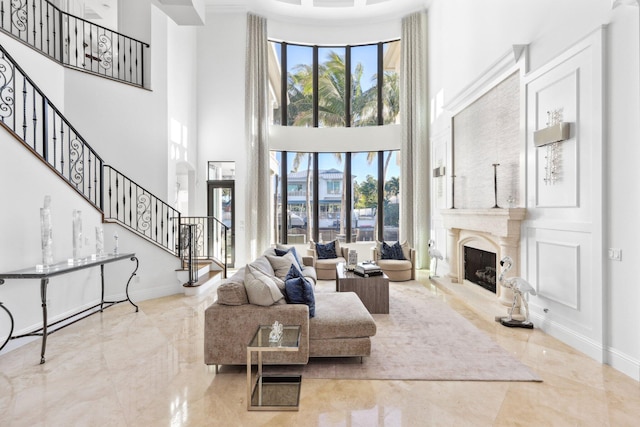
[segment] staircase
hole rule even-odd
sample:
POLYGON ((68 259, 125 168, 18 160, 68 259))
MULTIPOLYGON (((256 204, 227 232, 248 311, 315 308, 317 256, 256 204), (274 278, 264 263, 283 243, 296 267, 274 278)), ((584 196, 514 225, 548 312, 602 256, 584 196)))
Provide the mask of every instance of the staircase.
POLYGON ((227 227, 215 218, 182 218, 181 213, 104 161, 27 75, 1 45, 0 48, 0 125, 39 158, 46 166, 103 215, 103 222, 117 223, 149 242, 182 260, 182 268, 177 272, 179 280, 185 283, 185 293, 190 295, 201 293, 222 276, 226 278, 227 227), (185 227, 199 231, 186 241, 182 231, 185 227), (188 271, 188 279, 183 281, 184 271, 188 271), (219 272, 213 275, 210 271, 219 272))
POLYGON ((62 65, 99 76, 135 86, 144 87, 145 81, 144 64, 150 45, 62 11, 58 7, 46 0, 0 0, 0 30, 62 65))

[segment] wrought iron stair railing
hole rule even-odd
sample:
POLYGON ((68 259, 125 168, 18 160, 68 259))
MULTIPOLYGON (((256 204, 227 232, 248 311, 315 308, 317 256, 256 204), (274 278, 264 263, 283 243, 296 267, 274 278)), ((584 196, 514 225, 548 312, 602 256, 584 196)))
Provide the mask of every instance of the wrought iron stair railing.
POLYGON ((104 164, 104 173, 103 188, 106 192, 104 199, 104 206, 103 210, 105 221, 115 221, 179 257, 178 237, 178 226, 181 213, 147 190, 111 166, 104 164), (177 224, 173 218, 178 218, 177 224))
POLYGON ((176 256, 183 257, 184 242, 180 241, 180 231, 183 225, 191 224, 196 233, 189 243, 192 248, 189 252, 194 260, 215 259, 221 260, 226 278, 231 232, 228 227, 214 217, 182 217, 180 212, 111 166, 105 164, 103 160, 36 85, 0 44, 0 125, 18 140, 101 213, 106 222, 116 222, 176 256))
POLYGON ((179 220, 181 235, 181 251, 183 262, 189 270, 189 282, 197 281, 197 277, 192 270, 198 260, 213 259, 220 260, 223 271, 223 277, 226 279, 229 262, 229 251, 231 235, 229 227, 213 216, 196 217, 192 216, 182 216, 179 220))
POLYGON ((148 44, 65 12, 46 0, 0 0, 0 30, 41 52, 41 53, 65 66, 144 88, 144 61, 145 49, 150 48, 148 44))
POLYGON ((81 194, 89 202, 102 212, 103 159, 87 144, 84 139, 36 85, 15 62, 2 46, 0 46, 0 123, 13 134, 41 160, 81 194))

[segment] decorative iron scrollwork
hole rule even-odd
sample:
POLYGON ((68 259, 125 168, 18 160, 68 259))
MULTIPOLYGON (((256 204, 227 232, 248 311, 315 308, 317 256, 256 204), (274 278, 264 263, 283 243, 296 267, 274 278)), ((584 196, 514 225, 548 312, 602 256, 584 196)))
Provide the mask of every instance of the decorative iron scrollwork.
POLYGON ((0 59, 0 117, 4 122, 4 119, 12 116, 14 107, 14 91, 11 84, 13 80, 14 69, 11 63, 7 61, 3 55, 0 59))
POLYGON ((151 199, 150 195, 144 193, 139 195, 138 196, 136 201, 137 211, 137 230, 140 231, 145 232, 149 230, 151 226, 151 211, 150 207, 151 203, 151 199))
POLYGON ((26 0, 11 0, 11 21, 13 26, 20 32, 27 30, 27 21, 28 13, 27 4, 26 0))
POLYGON ((112 67, 113 56, 112 51, 112 41, 107 35, 103 34, 98 37, 99 63, 102 68, 109 69, 112 67))
POLYGON ((69 150, 70 172, 69 180, 77 187, 80 187, 84 181, 84 143, 75 137, 74 139, 70 141, 69 150))

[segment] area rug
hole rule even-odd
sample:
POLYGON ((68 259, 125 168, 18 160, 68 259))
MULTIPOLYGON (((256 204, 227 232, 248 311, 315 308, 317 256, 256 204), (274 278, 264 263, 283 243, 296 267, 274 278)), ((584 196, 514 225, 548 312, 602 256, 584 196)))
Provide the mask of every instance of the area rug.
MULTIPOLYGON (((293 366, 268 366, 269 373, 301 374, 305 378, 330 379, 430 380, 471 381, 542 381, 539 377, 485 334, 435 296, 418 282, 390 283, 390 314, 373 314, 377 325, 377 333, 372 339, 371 357, 364 357, 361 364, 359 358, 312 358, 307 365, 293 366)), ((325 287, 319 287, 318 292, 327 291, 325 287)))

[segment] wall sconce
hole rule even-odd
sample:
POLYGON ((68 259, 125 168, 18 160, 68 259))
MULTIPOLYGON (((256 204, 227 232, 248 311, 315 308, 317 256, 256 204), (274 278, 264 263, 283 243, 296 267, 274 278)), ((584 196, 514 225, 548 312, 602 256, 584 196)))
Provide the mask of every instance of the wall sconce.
POLYGON ((562 121, 563 109, 560 108, 555 110, 547 112, 548 116, 548 121, 545 128, 534 131, 534 143, 535 147, 541 147, 546 146, 545 165, 545 175, 544 179, 545 184, 555 184, 560 178, 561 166, 560 168, 561 156, 560 143, 570 138, 570 123, 566 123, 562 121))
POLYGON ((560 142, 569 139, 570 133, 570 123, 560 122, 536 131, 534 131, 534 146, 539 147, 544 146, 551 143, 560 142))

